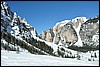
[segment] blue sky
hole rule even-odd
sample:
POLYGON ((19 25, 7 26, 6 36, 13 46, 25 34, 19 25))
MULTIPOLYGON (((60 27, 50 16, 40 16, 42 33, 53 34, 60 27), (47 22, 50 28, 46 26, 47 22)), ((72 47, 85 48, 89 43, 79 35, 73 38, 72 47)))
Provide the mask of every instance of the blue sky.
POLYGON ((12 11, 12 12, 16 12, 17 14, 23 18, 26 18, 27 22, 32 26, 35 28, 36 28, 37 33, 39 34, 44 30, 48 30, 48 29, 53 27, 56 23, 61 21, 69 19, 67 20, 69 20, 79 16, 86 16, 87 18, 91 18, 96 16, 99 15, 99 1, 7 1, 7 2, 10 7, 12 11))

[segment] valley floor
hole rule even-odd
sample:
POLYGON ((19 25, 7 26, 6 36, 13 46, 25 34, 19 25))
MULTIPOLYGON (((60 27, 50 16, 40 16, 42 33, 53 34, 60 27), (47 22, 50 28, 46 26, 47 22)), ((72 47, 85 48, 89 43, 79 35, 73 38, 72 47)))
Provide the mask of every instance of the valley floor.
POLYGON ((17 55, 16 51, 9 51, 1 50, 1 66, 99 66, 99 61, 85 61, 74 59, 68 58, 64 58, 51 56, 43 55, 39 55, 31 54, 27 52, 21 52, 18 54, 17 55))

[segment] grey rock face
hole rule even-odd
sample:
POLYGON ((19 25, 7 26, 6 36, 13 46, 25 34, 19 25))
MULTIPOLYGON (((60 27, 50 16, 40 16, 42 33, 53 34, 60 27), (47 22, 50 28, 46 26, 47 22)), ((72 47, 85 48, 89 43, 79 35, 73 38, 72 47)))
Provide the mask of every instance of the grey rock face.
POLYGON ((99 45, 99 17, 94 18, 88 20, 88 21, 83 24, 82 24, 80 32, 81 39, 84 44, 84 45, 88 45, 94 47, 98 45, 99 45))
POLYGON ((90 45, 88 46, 93 45, 91 46, 96 45, 100 44, 99 43, 99 17, 95 17, 97 18, 94 18, 86 20, 83 18, 79 18, 66 22, 57 23, 54 27, 49 30, 48 30, 44 32, 42 32, 42 34, 41 38, 47 41, 52 42, 59 45, 68 45, 66 46, 75 45, 73 44, 77 45, 77 46, 81 44, 78 44, 81 43, 79 41, 82 41, 82 46, 86 45, 90 45), (79 42, 79 43, 75 44, 77 42, 79 42), (79 39, 80 37, 80 40, 79 39))
POLYGON ((69 45, 72 43, 73 45, 78 39, 77 35, 71 23, 68 23, 61 26, 61 24, 62 24, 64 23, 59 23, 59 24, 51 29, 44 32, 43 30, 41 38, 47 41, 52 42, 56 44, 63 45, 61 44, 66 45, 66 44, 69 45))

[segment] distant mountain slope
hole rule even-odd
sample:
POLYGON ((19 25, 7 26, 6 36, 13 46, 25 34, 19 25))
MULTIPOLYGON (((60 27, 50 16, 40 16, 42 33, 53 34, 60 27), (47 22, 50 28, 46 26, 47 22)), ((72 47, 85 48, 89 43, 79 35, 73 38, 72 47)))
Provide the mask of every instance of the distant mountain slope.
POLYGON ((4 30, 5 30, 9 33, 11 33, 11 35, 15 36, 20 37, 20 38, 24 36, 26 38, 34 37, 35 36, 36 38, 37 34, 35 28, 34 28, 28 24, 26 20, 24 19, 23 19, 14 12, 15 13, 11 12, 10 8, 6 2, 1 2, 1 31, 4 30))
POLYGON ((83 47, 87 45, 88 46, 90 46, 91 43, 91 46, 97 48, 98 45, 99 47, 99 18, 98 16, 93 18, 88 19, 85 17, 77 17, 71 20, 67 20, 59 22, 52 28, 48 29, 50 30, 45 31, 44 30, 40 36, 42 40, 43 39, 49 42, 52 42, 58 45, 65 45, 67 47, 71 46, 71 45, 79 47, 83 47))

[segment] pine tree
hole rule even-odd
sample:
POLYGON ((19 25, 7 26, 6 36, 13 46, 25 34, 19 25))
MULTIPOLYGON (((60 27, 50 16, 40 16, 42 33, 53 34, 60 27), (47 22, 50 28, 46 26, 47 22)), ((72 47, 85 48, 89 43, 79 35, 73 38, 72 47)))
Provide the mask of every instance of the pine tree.
POLYGON ((77 54, 77 59, 80 60, 80 56, 78 51, 77 54))
POLYGON ((19 54, 19 47, 17 47, 16 53, 19 54))
POLYGON ((95 58, 97 58, 96 51, 94 54, 95 58))

